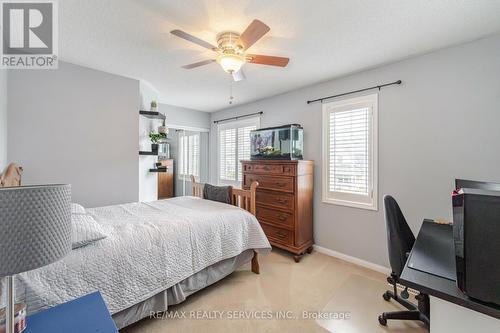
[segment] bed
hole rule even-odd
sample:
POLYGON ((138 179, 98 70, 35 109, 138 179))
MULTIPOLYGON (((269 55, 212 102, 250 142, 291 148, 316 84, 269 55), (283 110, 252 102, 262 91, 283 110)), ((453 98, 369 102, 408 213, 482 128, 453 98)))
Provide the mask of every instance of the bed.
POLYGON ((63 259, 50 265, 16 276, 16 297, 27 304, 29 313, 34 313, 95 291, 100 291, 118 327, 122 328, 155 312, 168 310, 168 306, 179 303, 193 293, 225 277, 242 265, 250 262, 253 273, 259 273, 257 253, 268 253, 271 247, 254 215, 248 211, 255 208, 251 193, 242 192, 236 202, 245 203, 246 210, 235 206, 193 197, 181 197, 144 203, 133 203, 88 209, 83 212, 94 218, 108 237, 74 250, 63 259))

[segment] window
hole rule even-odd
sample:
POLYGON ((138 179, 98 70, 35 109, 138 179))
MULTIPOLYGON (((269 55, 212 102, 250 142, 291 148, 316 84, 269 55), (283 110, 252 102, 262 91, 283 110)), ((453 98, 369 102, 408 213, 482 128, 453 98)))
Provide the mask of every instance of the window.
POLYGON ((190 175, 194 175, 196 177, 200 176, 200 133, 190 134, 186 134, 183 132, 179 132, 179 178, 189 180, 190 175))
POLYGON ((365 96, 323 104, 323 202, 368 209, 377 210, 377 116, 378 94, 365 96))
POLYGON ((219 184, 227 184, 239 186, 242 180, 242 173, 240 160, 250 159, 250 131, 257 129, 260 125, 260 118, 251 118, 244 120, 220 124, 218 127, 218 180, 219 184))

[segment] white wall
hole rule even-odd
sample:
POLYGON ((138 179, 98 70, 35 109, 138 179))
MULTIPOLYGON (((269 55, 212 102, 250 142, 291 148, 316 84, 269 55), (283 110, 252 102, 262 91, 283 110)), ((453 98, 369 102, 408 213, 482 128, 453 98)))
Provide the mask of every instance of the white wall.
POLYGON ((138 139, 139 81, 94 70, 60 61, 58 70, 19 70, 9 72, 8 91, 8 160, 20 163, 24 168, 24 183, 71 183, 73 200, 89 207, 136 201, 139 193, 138 178, 138 139))
POLYGON ((167 124, 170 128, 172 126, 205 129, 210 129, 210 125, 211 113, 190 109, 164 104, 159 104, 159 108, 160 112, 165 113, 167 117, 167 124))
POLYGON ((500 332, 500 321, 498 319, 453 303, 434 296, 430 296, 430 316, 431 318, 429 331, 433 333, 447 333, 451 332, 456 333, 468 333, 476 331, 485 332, 500 332), (453 321, 449 319, 453 317, 453 321))
POLYGON ((6 70, 0 69, 0 172, 4 169, 7 164, 7 81, 8 71, 6 70))
MULTIPOLYGON (((315 244, 378 264, 388 266, 382 199, 384 194, 392 194, 397 198, 414 232, 418 231, 423 218, 451 217, 450 194, 456 177, 500 182, 500 34, 489 38, 450 48, 397 63, 308 87, 252 103, 213 113, 212 120, 264 110, 261 126, 266 127, 289 123, 298 123, 304 125, 305 145, 305 158, 315 160, 314 223, 315 244), (306 101, 312 99, 394 81, 399 79, 403 81, 403 85, 384 88, 379 95, 379 212, 370 211, 321 203, 321 103, 307 105, 306 101)), ((211 169, 212 182, 216 181, 216 151, 212 148, 211 169)), ((212 127, 211 146, 215 145, 215 127, 212 127)))

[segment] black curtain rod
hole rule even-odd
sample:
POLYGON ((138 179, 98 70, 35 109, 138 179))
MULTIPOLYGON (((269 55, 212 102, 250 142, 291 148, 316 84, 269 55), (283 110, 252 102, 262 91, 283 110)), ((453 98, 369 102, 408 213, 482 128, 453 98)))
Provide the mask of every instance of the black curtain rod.
POLYGON ((392 85, 398 85, 402 83, 402 82, 403 81, 399 80, 397 81, 385 84, 375 86, 358 90, 348 92, 340 94, 330 96, 312 100, 307 101, 307 104, 309 104, 317 102, 321 102, 325 100, 343 96, 347 95, 361 92, 369 90, 376 89, 380 90, 383 86, 384 87, 392 85))
POLYGON ((232 118, 227 118, 219 120, 215 120, 214 123, 215 124, 226 121, 231 120, 236 120, 238 119, 247 117, 255 115, 261 115, 265 112, 261 111, 259 112, 253 113, 240 116, 230 117, 232 118))

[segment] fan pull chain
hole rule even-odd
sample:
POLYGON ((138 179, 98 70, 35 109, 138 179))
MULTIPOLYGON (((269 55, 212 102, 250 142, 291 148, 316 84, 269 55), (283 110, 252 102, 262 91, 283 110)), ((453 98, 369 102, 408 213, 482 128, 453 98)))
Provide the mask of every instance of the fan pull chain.
POLYGON ((233 92, 233 81, 232 74, 229 75, 230 81, 230 90, 229 101, 229 105, 231 105, 232 104, 234 99, 233 92))

